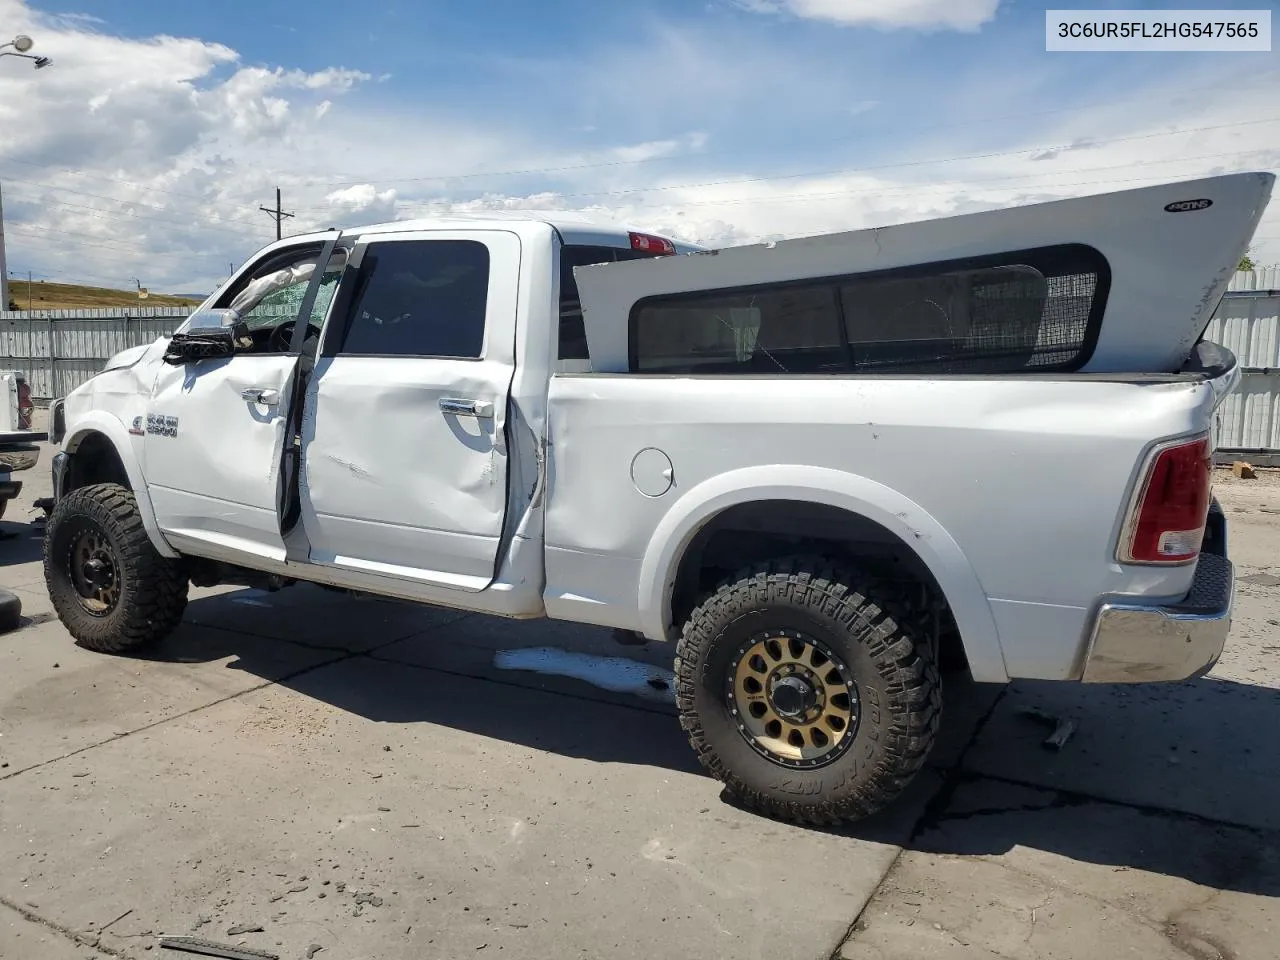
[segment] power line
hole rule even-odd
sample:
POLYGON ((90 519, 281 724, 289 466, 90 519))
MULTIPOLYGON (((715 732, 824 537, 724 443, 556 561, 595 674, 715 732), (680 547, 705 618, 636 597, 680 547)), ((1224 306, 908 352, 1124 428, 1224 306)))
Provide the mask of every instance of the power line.
MULTIPOLYGON (((616 167, 633 166, 740 153, 736 147, 719 150, 622 160, 611 160, 518 170, 445 173, 423 176, 329 180, 318 178, 301 179, 298 184, 338 187, 374 183, 418 182, 436 180, 465 180, 489 177, 493 178, 616 167)), ((1119 104, 1113 99, 1048 110, 980 118, 972 120, 922 126, 908 125, 874 131, 877 135, 887 137, 906 132, 924 132, 971 127, 989 123, 1054 115, 1098 108, 1114 108, 1119 104)), ((153 193, 161 193, 209 203, 210 197, 99 174, 93 174, 80 170, 64 170, 59 173, 86 179, 120 184, 153 193)), ((1238 87, 1238 80, 1211 87, 1192 87, 1167 92, 1170 98, 1200 95, 1238 87)), ((821 145, 839 144, 865 138, 867 134, 863 132, 821 141, 821 145)), ((9 157, 4 162, 48 169, 48 161, 30 161, 9 157)), ((223 196, 247 196, 251 189, 223 196)))
MULTIPOLYGON (((339 187, 443 180, 450 181, 491 177, 498 178, 648 164, 692 158, 700 158, 741 153, 736 147, 719 150, 622 160, 601 161, 588 163, 516 170, 471 172, 458 174, 442 174, 385 178, 369 178, 335 181, 312 178, 299 181, 300 185, 339 187)), ((1089 109, 1117 106, 1116 100, 1111 100, 1051 110, 983 118, 975 120, 925 126, 909 126, 878 131, 879 135, 888 136, 898 132, 923 132, 970 127, 988 123, 1076 112, 1089 109)), ((1217 87, 1197 88, 1172 92, 1172 96, 1195 93, 1200 94, 1235 87, 1236 82, 1217 87)), ((820 141, 817 145, 832 145, 866 138, 866 132, 820 141)))
MULTIPOLYGON (((136 206, 163 212, 171 212, 170 207, 137 200, 120 198, 91 193, 57 184, 20 178, 3 177, 4 182, 21 184, 30 187, 37 187, 118 204, 136 206)), ((248 226, 257 227, 260 221, 246 219, 223 217, 220 222, 241 224, 248 226)), ((210 203, 209 197, 191 197, 206 205, 210 203)))
MULTIPOLYGON (((633 194, 740 184, 762 183, 775 181, 836 176, 872 171, 944 164, 972 160, 1066 151, 1083 148, 1082 146, 1057 144, 1016 150, 954 156, 921 160, 913 160, 833 170, 811 171, 780 175, 732 179, 682 184, 671 184, 621 190, 584 192, 556 195, 562 197, 619 196, 633 194)), ((1280 116, 1247 121, 1133 136, 1088 140, 1086 146, 1091 148, 1095 146, 1217 130, 1236 126, 1278 122, 1280 116)))
MULTIPOLYGON (((93 206, 43 198, 39 202, 45 205, 52 205, 69 208, 80 211, 76 216, 87 216, 97 219, 117 221, 135 220, 145 224, 152 224, 181 227, 189 229, 193 226, 191 219, 181 220, 144 215, 133 211, 121 211, 113 214, 93 206)), ((211 230, 235 234, 243 239, 245 235, 244 231, 230 226, 223 226, 227 221, 219 222, 200 222, 201 230, 211 230)))
MULTIPOLYGON (((765 183, 784 180, 837 176, 870 171, 942 164, 972 160, 1069 150, 1081 146, 1077 144, 1062 144, 985 153, 906 161, 836 170, 812 171, 781 175, 641 187, 618 190, 556 194, 563 199, 620 196, 739 184, 765 183)), ((1280 116, 1147 134, 1089 140, 1086 145, 1094 146, 1225 129, 1233 127, 1276 122, 1280 116)), ((102 196, 51 184, 35 183, 56 191, 74 193, 115 203, 146 207, 167 212, 168 208, 142 202, 102 196)), ((281 221, 296 214, 281 210, 280 192, 278 187, 276 209, 258 207, 275 219, 277 224, 277 240, 281 235, 281 221)), ((690 204, 706 205, 715 202, 736 202, 733 197, 718 201, 686 201, 690 204)), ((224 223, 249 223, 239 219, 223 218, 224 223)), ((16 182, 32 184, 35 182, 16 179, 16 182)), ((1183 162, 1172 160, 1156 162, 1183 162)))

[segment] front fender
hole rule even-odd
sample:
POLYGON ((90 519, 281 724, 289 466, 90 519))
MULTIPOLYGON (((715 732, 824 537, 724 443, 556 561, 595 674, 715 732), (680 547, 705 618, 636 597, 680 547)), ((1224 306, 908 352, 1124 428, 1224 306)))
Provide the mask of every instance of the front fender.
POLYGON ((646 547, 638 584, 642 632, 651 639, 667 639, 671 615, 671 599, 679 564, 687 547, 702 527, 725 509, 747 503, 772 500, 792 500, 815 502, 848 511, 875 522, 896 535, 926 565, 940 586, 955 618, 974 679, 980 682, 1008 682, 1008 676, 994 619, 984 588, 960 547, 936 518, 899 492, 867 478, 823 467, 781 464, 744 468, 715 476, 692 488, 663 516, 646 547))
POLYGON ((111 443, 123 465, 136 500, 144 527, 152 543, 161 555, 171 559, 180 556, 164 538, 158 526, 139 457, 142 438, 131 436, 123 423, 113 415, 100 410, 88 410, 69 425, 64 450, 72 456, 85 438, 92 434, 101 434, 111 443))

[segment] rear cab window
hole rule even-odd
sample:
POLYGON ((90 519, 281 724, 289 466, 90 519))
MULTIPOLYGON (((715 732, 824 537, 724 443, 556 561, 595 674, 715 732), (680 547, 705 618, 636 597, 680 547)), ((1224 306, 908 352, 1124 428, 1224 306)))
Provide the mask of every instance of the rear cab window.
MULTIPOLYGON (((560 250, 559 360, 589 360, 586 334, 579 294, 573 271, 574 267, 651 258, 662 254, 657 252, 632 249, 630 246, 618 247, 599 245, 565 244, 560 250)), ((629 243, 626 237, 621 236, 619 243, 629 243)))

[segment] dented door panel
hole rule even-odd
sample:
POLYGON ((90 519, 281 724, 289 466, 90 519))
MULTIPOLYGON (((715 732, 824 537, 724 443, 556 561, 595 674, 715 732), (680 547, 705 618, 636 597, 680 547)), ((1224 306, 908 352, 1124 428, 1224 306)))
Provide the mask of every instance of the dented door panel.
POLYGON ((179 366, 161 365, 147 417, 134 428, 143 433, 147 482, 160 530, 177 543, 202 544, 239 554, 279 560, 285 555, 277 518, 279 471, 291 375, 297 358, 287 354, 264 354, 194 362, 179 366), (261 405, 242 398, 242 393, 249 389, 277 391, 279 402, 261 405))
POLYGON ((507 461, 504 393, 511 372, 506 364, 429 358, 331 357, 318 363, 307 399, 303 424, 302 521, 311 545, 313 561, 470 589, 481 589, 491 581, 505 513, 507 461), (493 415, 479 418, 442 409, 442 400, 468 400, 489 404, 493 415))
POLYGON ((335 330, 313 372, 303 400, 300 491, 301 515, 311 562, 344 570, 471 592, 483 591, 495 578, 508 501, 508 402, 513 374, 521 252, 521 240, 513 231, 409 231, 359 242, 353 259, 360 267, 345 320, 333 316, 335 330))

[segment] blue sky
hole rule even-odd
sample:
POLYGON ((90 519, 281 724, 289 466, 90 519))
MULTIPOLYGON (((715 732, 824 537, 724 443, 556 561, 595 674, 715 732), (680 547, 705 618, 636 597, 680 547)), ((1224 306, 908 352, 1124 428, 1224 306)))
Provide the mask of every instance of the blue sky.
MULTIPOLYGON (((145 266, 165 284, 204 284, 269 238, 270 221, 253 210, 279 182, 298 227, 494 206, 568 209, 625 220, 711 244, 870 225, 1237 169, 1276 169, 1280 157, 1280 120, 1280 71, 1274 54, 1051 54, 1044 51, 1044 4, 1013 0, 637 0, 621 4, 576 0, 386 3, 221 0, 217 5, 155 0, 80 0, 71 8, 41 0, 0 0, 0 17, 29 30, 56 67, 32 75, 0 63, 0 122, 30 135, 0 138, 0 175, 10 224, 9 265, 60 273, 91 260, 99 277, 126 271, 133 259, 171 250, 170 263, 145 266), (42 226, 99 244, 94 257, 74 256, 37 230, 42 226)), ((1272 216, 1259 232, 1261 259, 1280 262, 1280 226, 1272 216)), ((1088 8, 1158 6, 1093 1, 1088 8)))

